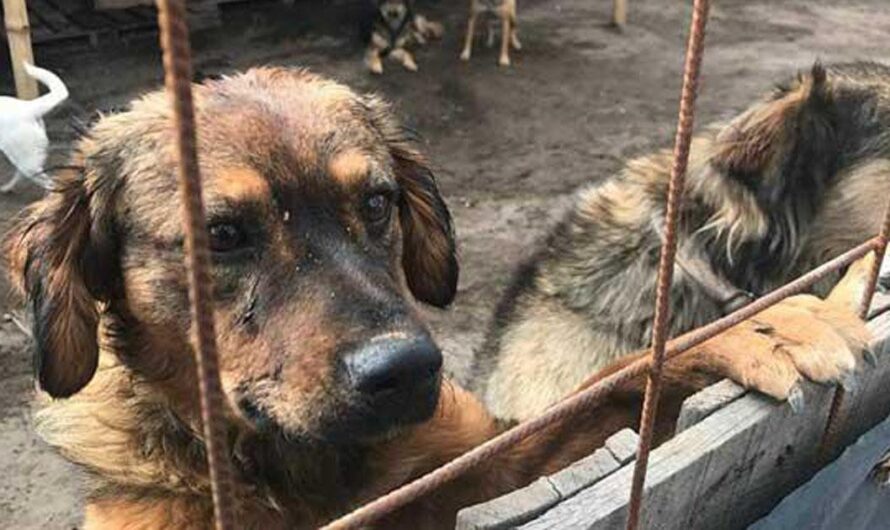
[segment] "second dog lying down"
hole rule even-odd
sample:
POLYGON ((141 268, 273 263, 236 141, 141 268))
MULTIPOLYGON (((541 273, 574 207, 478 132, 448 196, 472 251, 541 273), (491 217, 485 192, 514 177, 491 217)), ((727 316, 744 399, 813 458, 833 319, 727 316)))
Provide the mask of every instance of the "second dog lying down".
MULTIPOLYGON (((447 461, 497 434, 502 425, 469 393, 441 379, 441 355, 420 317, 414 300, 444 307, 456 294, 457 266, 451 219, 424 158, 407 142, 385 103, 300 70, 258 69, 196 87, 195 102, 210 237, 221 373, 236 482, 238 528, 261 530, 313 528, 447 461)), ((137 100, 127 112, 103 117, 80 143, 80 170, 67 170, 56 179, 54 191, 25 211, 6 239, 5 251, 15 283, 27 299, 34 323, 36 370, 41 388, 57 400, 45 400, 37 418, 39 433, 53 446, 92 475, 83 530, 212 529, 212 502, 202 437, 195 370, 189 344, 190 327, 170 111, 162 92, 137 100)), ((804 295, 790 299, 668 363, 657 438, 667 437, 680 402, 690 393, 725 376, 783 399, 801 378, 835 383, 855 369, 868 335, 853 311, 863 286, 861 265, 825 301, 804 295)), ((614 432, 637 422, 645 378, 627 382, 596 409, 541 432, 378 524, 383 529, 452 528, 457 509, 521 486, 588 453, 614 432)), ((606 370, 612 372, 635 358, 628 356, 606 370)))
MULTIPOLYGON (((890 68, 879 64, 859 63, 824 68, 820 65, 782 85, 727 124, 712 128, 693 139, 680 227, 680 244, 671 296, 670 329, 671 337, 705 324, 743 304, 751 294, 763 294, 877 234, 890 190, 890 68)), ((534 416, 579 384, 587 373, 601 369, 622 356, 649 344, 659 253, 671 159, 666 151, 632 161, 619 174, 580 189, 570 210, 533 257, 522 268, 502 301, 485 346, 476 359, 476 389, 496 416, 520 420, 534 416)), ((824 295, 836 276, 816 288, 824 295)))

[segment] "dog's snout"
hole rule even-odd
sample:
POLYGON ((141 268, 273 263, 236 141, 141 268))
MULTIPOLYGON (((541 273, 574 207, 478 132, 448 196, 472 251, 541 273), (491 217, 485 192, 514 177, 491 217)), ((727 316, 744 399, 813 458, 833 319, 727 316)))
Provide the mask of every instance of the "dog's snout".
POLYGON ((410 393, 412 390, 429 386, 431 382, 437 379, 442 366, 442 356, 440 350, 428 336, 400 338, 382 337, 372 339, 347 355, 344 360, 351 384, 355 390, 367 396, 376 397, 386 394, 410 393))

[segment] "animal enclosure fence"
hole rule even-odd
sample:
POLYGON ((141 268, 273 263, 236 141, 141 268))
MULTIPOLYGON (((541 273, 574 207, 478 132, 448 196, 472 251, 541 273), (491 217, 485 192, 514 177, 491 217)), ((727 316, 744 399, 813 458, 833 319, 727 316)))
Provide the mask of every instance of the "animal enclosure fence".
MULTIPOLYGON (((874 291, 890 228, 890 204, 887 209, 880 234, 739 310, 708 325, 668 341, 666 324, 670 285, 677 242, 676 229, 694 117, 694 104, 704 41, 704 31, 708 16, 709 0, 694 0, 692 23, 687 47, 680 109, 667 204, 667 212, 659 270, 652 355, 621 370, 552 407, 540 416, 505 432, 443 466, 329 524, 326 529, 359 528, 419 498, 543 428, 571 417, 600 402, 620 383, 641 375, 649 374, 640 431, 638 454, 630 482, 631 493, 626 515, 626 528, 636 529, 640 521, 642 494, 652 440, 651 433, 658 402, 663 363, 792 295, 802 292, 823 278, 871 252, 877 254, 860 314, 864 317, 874 291)), ((183 202, 190 298, 195 326, 194 348, 198 363, 203 425, 209 463, 217 529, 235 528, 236 500, 233 495, 232 476, 220 419, 223 400, 217 365, 207 242, 196 150, 194 113, 192 105, 190 55, 184 0, 158 0, 166 84, 174 105, 181 198, 183 202)), ((837 388, 821 443, 827 448, 836 441, 837 426, 845 411, 844 392, 837 388)))

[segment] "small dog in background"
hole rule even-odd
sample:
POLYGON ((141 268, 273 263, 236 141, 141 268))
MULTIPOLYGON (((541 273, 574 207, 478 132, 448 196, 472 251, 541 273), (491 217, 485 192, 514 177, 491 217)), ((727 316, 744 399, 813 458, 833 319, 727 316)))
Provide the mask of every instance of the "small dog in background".
MULTIPOLYGON (((521 50, 521 44, 518 37, 516 6, 516 0, 471 0, 470 9, 464 47, 460 57, 464 61, 468 61, 471 56, 477 18, 481 15, 496 15, 501 25, 501 43, 499 65, 504 66, 510 66, 509 48, 512 46, 515 50, 521 50)), ((497 21, 489 19, 487 29, 487 43, 490 48, 494 43, 494 32, 497 21)))
POLYGON ((424 45, 430 39, 440 39, 445 31, 441 24, 429 21, 426 17, 415 12, 412 0, 373 0, 375 4, 375 11, 366 53, 365 62, 370 71, 376 74, 383 74, 383 58, 391 57, 401 63, 404 68, 414 73, 418 68, 410 48, 416 45, 424 45))
POLYGON ((44 124, 43 117, 53 110, 68 98, 68 91, 61 79, 50 71, 25 63, 24 67, 27 73, 49 89, 48 93, 34 100, 22 100, 12 97, 0 96, 0 149, 15 168, 15 173, 11 179, 0 188, 1 193, 10 193, 22 178, 27 178, 46 189, 49 185, 49 180, 43 174, 49 143, 44 124))

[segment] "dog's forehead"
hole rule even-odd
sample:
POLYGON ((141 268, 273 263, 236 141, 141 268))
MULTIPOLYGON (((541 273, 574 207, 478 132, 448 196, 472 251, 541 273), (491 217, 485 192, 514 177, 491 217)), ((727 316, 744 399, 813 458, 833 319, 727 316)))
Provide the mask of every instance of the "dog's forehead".
POLYGON ((362 99, 345 86, 301 72, 259 70, 207 85, 200 93, 198 100, 198 115, 202 149, 212 159, 235 157, 262 164, 268 162, 296 164, 307 169, 324 167, 333 154, 343 150, 358 149, 373 153, 380 143, 367 115, 367 108, 362 99))
MULTIPOLYGON (((299 71, 264 69, 205 84, 195 89, 195 105, 198 130, 199 158, 209 208, 216 202, 250 202, 271 204, 284 188, 297 194, 335 189, 362 189, 373 175, 384 177, 387 173, 373 170, 389 162, 389 153, 379 131, 374 128, 365 101, 345 86, 299 71)), ((128 216, 134 216, 160 233, 175 233, 178 229, 178 216, 171 211, 176 201, 157 200, 162 196, 176 196, 175 153, 172 138, 172 116, 161 92, 133 104, 131 111, 116 116, 95 128, 93 139, 84 144, 96 160, 107 145, 126 145, 128 149, 119 174, 126 179, 128 216)))

